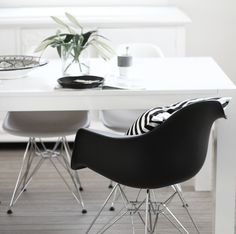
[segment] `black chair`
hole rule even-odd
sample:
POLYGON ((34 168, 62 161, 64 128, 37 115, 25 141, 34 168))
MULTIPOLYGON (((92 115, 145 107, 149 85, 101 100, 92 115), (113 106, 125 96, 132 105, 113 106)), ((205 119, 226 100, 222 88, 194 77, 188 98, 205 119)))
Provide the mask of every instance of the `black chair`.
MULTIPOLYGON (((167 212, 174 220, 176 224, 172 222, 180 231, 181 227, 187 234, 188 232, 179 221, 167 207, 168 203, 172 200, 172 196, 164 202, 158 202, 152 199, 150 190, 169 186, 183 182, 195 176, 203 166, 206 156, 210 131, 214 121, 219 118, 225 118, 224 111, 220 103, 213 101, 202 101, 188 106, 176 112, 166 121, 154 129, 154 130, 139 136, 125 136, 109 135, 86 129, 80 129, 77 133, 72 156, 71 166, 74 170, 86 167, 116 182, 117 183, 104 203, 100 211, 91 224, 86 233, 88 233, 113 193, 118 186, 123 198, 127 203, 128 211, 131 215, 138 213, 142 205, 145 205, 145 219, 140 216, 145 226, 145 233, 153 233, 160 213, 170 220, 166 215, 167 212), (146 197, 141 203, 137 201, 130 204, 120 185, 120 184, 132 187, 146 190, 146 197), (151 214, 155 217, 153 222, 150 222, 151 214)), ((103 231, 108 229, 112 224, 104 227, 103 231)), ((124 212, 115 222, 125 214, 124 212)), ((175 194, 179 195, 178 189, 175 194)))

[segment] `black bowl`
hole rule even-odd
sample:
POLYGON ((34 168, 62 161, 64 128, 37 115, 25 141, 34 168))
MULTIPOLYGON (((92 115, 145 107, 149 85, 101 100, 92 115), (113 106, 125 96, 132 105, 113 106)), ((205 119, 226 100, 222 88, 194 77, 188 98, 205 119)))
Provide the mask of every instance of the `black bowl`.
POLYGON ((104 78, 96 76, 88 75, 85 75, 81 76, 72 76, 64 77, 60 78, 57 80, 60 85, 64 88, 82 89, 93 88, 103 86, 104 80, 104 78))

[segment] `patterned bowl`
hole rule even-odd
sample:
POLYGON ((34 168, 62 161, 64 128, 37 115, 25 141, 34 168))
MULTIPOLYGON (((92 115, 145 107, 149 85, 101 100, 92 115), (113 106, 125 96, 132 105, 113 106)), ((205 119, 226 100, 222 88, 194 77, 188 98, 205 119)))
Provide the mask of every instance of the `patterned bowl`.
POLYGON ((47 61, 42 59, 39 57, 32 56, 18 55, 3 55, 5 56, 0 56, 0 79, 14 79, 23 77, 27 75, 29 71, 30 71, 35 68, 38 67, 45 65, 48 63, 47 61))

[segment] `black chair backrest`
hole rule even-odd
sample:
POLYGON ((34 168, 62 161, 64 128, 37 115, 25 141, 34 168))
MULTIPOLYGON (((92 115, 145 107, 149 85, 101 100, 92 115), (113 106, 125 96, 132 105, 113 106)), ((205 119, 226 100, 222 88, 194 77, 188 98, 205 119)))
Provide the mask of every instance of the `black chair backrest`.
POLYGON ((78 131, 73 152, 71 165, 73 169, 78 169, 81 165, 86 166, 104 176, 117 182, 128 186, 140 188, 158 188, 182 182, 192 178, 202 167, 206 157, 208 143, 211 127, 215 120, 225 116, 222 106, 217 101, 204 101, 187 106, 175 113, 166 121, 152 131, 138 136, 114 137, 103 135, 83 129, 78 131))

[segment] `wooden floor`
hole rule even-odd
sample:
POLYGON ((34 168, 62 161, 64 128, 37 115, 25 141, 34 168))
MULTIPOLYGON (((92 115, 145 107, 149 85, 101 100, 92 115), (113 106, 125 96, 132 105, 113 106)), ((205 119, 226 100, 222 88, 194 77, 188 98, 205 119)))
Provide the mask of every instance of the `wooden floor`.
MULTIPOLYGON (((87 214, 81 214, 81 208, 76 202, 66 188, 49 161, 46 161, 39 172, 35 177, 27 190, 18 201, 13 209, 14 213, 8 216, 6 213, 17 175, 20 166, 23 150, 19 149, 9 150, 5 148, 0 150, 0 199, 2 202, 0 206, 0 234, 83 234, 109 192, 108 186, 108 180, 98 175, 87 169, 81 170, 80 177, 84 186, 84 190, 82 193, 88 212, 87 214)), ((189 208, 202 234, 211 233, 211 229, 212 201, 210 192, 193 192, 192 186, 184 186, 184 195, 189 204, 189 208)), ((196 233, 188 217, 179 200, 175 198, 170 207, 173 212, 183 223, 191 233, 196 233)), ((108 233, 121 234, 132 234, 130 217, 125 215, 108 233)), ((164 217, 160 217, 158 224, 157 233, 166 234, 179 233, 164 217)), ((115 213, 110 211, 108 206, 104 212, 102 218, 98 220, 98 223, 90 233, 94 233, 115 213)), ((159 199, 165 199, 170 192, 169 188, 164 190, 154 191, 159 199)), ((136 233, 144 233, 142 224, 136 216, 134 219, 136 229, 136 233)), ((131 189, 127 189, 128 196, 133 197, 137 194, 137 190, 131 189)), ((116 205, 117 208, 122 206, 122 202, 120 199, 116 205)))

